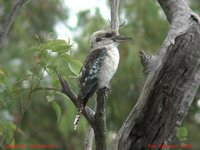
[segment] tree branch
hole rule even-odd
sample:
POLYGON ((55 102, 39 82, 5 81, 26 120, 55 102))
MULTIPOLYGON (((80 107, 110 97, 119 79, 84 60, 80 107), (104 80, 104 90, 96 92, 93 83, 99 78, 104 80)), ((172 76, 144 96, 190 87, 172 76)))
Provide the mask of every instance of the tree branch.
POLYGON ((16 1, 12 9, 7 18, 5 22, 0 30, 0 48, 2 48, 3 44, 3 43, 5 40, 10 29, 13 22, 17 15, 17 14, 22 6, 27 0, 16 0, 16 1))
POLYGON ((97 93, 97 104, 95 116, 94 115, 95 121, 94 120, 95 124, 95 125, 93 129, 94 129, 96 145, 96 150, 104 150, 108 149, 106 147, 106 104, 107 92, 110 90, 105 87, 106 88, 100 89, 97 93))
MULTIPOLYGON (((147 149, 149 144, 154 144, 158 145, 167 144, 171 144, 175 135, 177 129, 181 124, 187 113, 189 107, 192 102, 200 83, 200 60, 199 62, 200 54, 200 29, 199 25, 191 16, 191 11, 187 4, 182 0, 158 0, 163 9, 166 14, 168 20, 171 24, 171 26, 167 36, 160 50, 159 57, 161 61, 157 68, 150 72, 145 83, 137 102, 130 114, 117 135, 112 150, 127 150, 131 149, 138 150, 147 149)), ((149 57, 144 54, 144 60, 149 57)), ((156 149, 161 149, 157 147, 156 149)))
POLYGON ((146 75, 147 74, 152 71, 156 69, 158 69, 156 68, 160 65, 160 61, 162 60, 160 60, 158 55, 150 55, 152 56, 145 54, 147 53, 143 50, 140 51, 140 56, 141 62, 143 66, 143 71, 146 75))
MULTIPOLYGON (((78 107, 78 102, 77 97, 71 89, 68 83, 66 82, 68 81, 63 80, 59 73, 57 73, 58 78, 62 88, 62 93, 63 93, 68 96, 71 101, 73 102, 76 107, 78 107)), ((94 111, 87 106, 86 106, 83 111, 83 114, 92 128, 94 125, 94 111)))
MULTIPOLYGON (((94 112, 88 107, 86 107, 83 112, 84 115, 92 128, 93 128, 95 137, 96 149, 97 150, 105 150, 107 149, 106 142, 106 112, 105 108, 106 106, 105 102, 107 97, 107 93, 108 89, 106 88, 102 88, 104 89, 100 89, 97 93, 97 99, 96 97, 97 102, 97 105, 95 115, 94 112)), ((118 34, 119 25, 118 16, 118 12, 119 0, 111 0, 111 29, 116 31, 118 34)), ((78 104, 77 97, 72 91, 67 81, 63 80, 59 74, 58 72, 57 74, 62 88, 62 92, 68 96, 77 108, 78 104)), ((85 149, 91 149, 92 141, 88 136, 88 142, 87 140, 86 142, 85 149)), ((88 135, 89 136, 92 135, 92 129, 90 129, 88 135)))
POLYGON ((84 150, 92 150, 94 136, 94 132, 92 127, 90 125, 88 128, 87 136, 86 137, 84 150))
POLYGON ((185 0, 179 1, 181 0, 158 0, 158 1, 165 13, 168 21, 169 21, 170 24, 174 19, 182 16, 185 17, 187 16, 190 17, 190 13, 192 12, 188 5, 187 1, 185 0))
POLYGON ((61 91, 55 88, 49 87, 38 87, 34 89, 31 91, 33 92, 42 90, 47 91, 54 91, 61 92, 61 91))
MULTIPOLYGON (((106 142, 106 109, 105 111, 106 106, 105 102, 107 97, 107 93, 108 89, 106 87, 102 89, 100 89, 97 93, 97 104, 96 111, 94 117, 94 124, 93 128, 95 137, 96 150, 105 150, 107 149, 106 142)), ((119 4, 119 0, 110 0, 111 10, 111 28, 113 31, 114 29, 117 34, 119 29, 118 11, 119 4)))
POLYGON ((118 14, 119 4, 119 0, 110 0, 111 12, 111 29, 113 29, 117 32, 118 32, 119 26, 119 19, 118 14))

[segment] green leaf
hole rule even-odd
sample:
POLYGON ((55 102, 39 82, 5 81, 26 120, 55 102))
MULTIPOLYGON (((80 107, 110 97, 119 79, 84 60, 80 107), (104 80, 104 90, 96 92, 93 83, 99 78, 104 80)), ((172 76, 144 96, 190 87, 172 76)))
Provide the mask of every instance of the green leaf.
POLYGON ((55 97, 52 95, 50 96, 46 96, 47 102, 51 102, 54 101, 55 97))
POLYGON ((74 65, 72 65, 68 63, 68 66, 71 72, 75 74, 77 77, 79 74, 79 68, 78 68, 74 65))
POLYGON ((31 52, 32 51, 40 51, 40 47, 36 45, 30 47, 26 50, 29 51, 31 52))
MULTIPOLYGON (((8 123, 6 124, 5 137, 5 142, 8 143, 9 143, 12 137, 13 137, 13 133, 15 129, 13 125, 15 124, 12 123, 8 123)), ((15 142, 14 138, 10 144, 14 144, 15 142)))
POLYGON ((25 73, 29 76, 32 76, 34 74, 29 70, 25 73))
POLYGON ((64 40, 56 39, 58 40, 52 40, 45 43, 43 48, 46 49, 53 50, 51 51, 57 52, 62 51, 63 52, 67 52, 67 50, 72 46, 68 44, 70 43, 68 43, 64 40))
POLYGON ((4 129, 5 128, 2 122, 1 121, 0 119, 0 135, 3 135, 4 129))
POLYGON ((57 102, 55 101, 53 101, 51 102, 52 106, 56 112, 57 118, 57 124, 59 124, 61 117, 61 109, 57 102))
POLYGON ((6 75, 2 68, 0 68, 0 76, 5 76, 6 75))
POLYGON ((48 65, 45 67, 54 71, 58 70, 57 69, 57 66, 55 65, 48 65))
POLYGON ((180 127, 177 131, 176 136, 180 139, 186 138, 188 134, 188 131, 186 127, 180 127))
POLYGON ((81 62, 77 60, 71 59, 68 64, 68 66, 71 72, 75 74, 77 76, 78 76, 81 68, 82 64, 81 62))
MULTIPOLYGON (((11 128, 12 128, 13 132, 14 131, 16 130, 16 125, 13 123, 9 123, 11 128)), ((17 127, 17 132, 25 136, 25 134, 19 127, 18 129, 17 127)))

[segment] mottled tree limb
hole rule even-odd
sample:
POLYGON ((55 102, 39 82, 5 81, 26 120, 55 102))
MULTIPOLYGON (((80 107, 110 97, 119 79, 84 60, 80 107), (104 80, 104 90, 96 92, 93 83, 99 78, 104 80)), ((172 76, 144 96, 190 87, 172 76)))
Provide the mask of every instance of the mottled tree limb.
MULTIPOLYGON (((155 69, 151 70, 149 74, 139 97, 138 101, 131 112, 118 133, 112 148, 112 150, 139 150, 148 149, 148 144, 156 144, 158 149, 162 149, 157 146, 164 144, 172 144, 177 129, 181 124, 186 115, 200 84, 200 32, 200 27, 198 21, 198 16, 191 15, 192 11, 184 0, 158 0, 165 13, 170 24, 170 29, 166 38, 162 45, 158 56, 160 59, 160 64, 155 64, 158 65, 155 69)), ((143 53, 146 60, 149 59, 147 55, 143 53)))
POLYGON ((22 6, 27 0, 16 0, 16 1, 13 7, 8 15, 8 18, 7 16, 6 20, 0 30, 0 47, 1 49, 3 45, 3 41, 4 42, 11 27, 13 22, 17 15, 19 11, 22 6))

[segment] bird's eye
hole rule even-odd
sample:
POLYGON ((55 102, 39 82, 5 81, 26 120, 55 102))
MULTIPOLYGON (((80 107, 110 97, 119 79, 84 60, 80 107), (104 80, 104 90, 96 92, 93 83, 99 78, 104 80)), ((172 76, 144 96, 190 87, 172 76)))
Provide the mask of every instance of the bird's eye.
POLYGON ((100 38, 96 38, 96 42, 99 42, 103 39, 100 38))
POLYGON ((108 38, 112 37, 113 36, 109 33, 108 32, 105 36, 108 38))

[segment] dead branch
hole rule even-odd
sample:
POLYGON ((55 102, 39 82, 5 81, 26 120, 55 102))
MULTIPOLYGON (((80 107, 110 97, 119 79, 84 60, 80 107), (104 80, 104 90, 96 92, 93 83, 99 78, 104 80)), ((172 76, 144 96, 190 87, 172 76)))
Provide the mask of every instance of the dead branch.
POLYGON ((118 32, 119 26, 119 19, 118 14, 119 4, 119 0, 110 0, 111 12, 111 29, 113 29, 117 32, 118 32))
MULTIPOLYGON (((129 115, 127 119, 118 133, 112 148, 112 150, 127 150, 131 149, 138 150, 147 149, 149 144, 154 144, 158 145, 167 144, 171 144, 174 138, 177 129, 181 124, 186 115, 195 95, 200 83, 200 48, 199 50, 200 44, 199 42, 200 38, 200 28, 198 23, 191 14, 192 13, 185 0, 157 0, 163 9, 171 26, 167 36, 163 44, 159 53, 160 63, 156 69, 151 71, 148 76, 140 95, 138 101, 129 115)), ((144 56, 144 60, 149 57, 144 56)))
POLYGON ((107 129, 106 124, 106 106, 107 92, 109 92, 109 88, 108 90, 105 86, 105 88, 101 89, 97 92, 97 103, 96 112, 94 117, 95 121, 94 121, 95 123, 94 130, 96 145, 96 150, 105 150, 107 149, 106 144, 106 127, 107 129))
POLYGON ((160 64, 160 60, 158 55, 147 55, 145 51, 143 50, 140 51, 140 56, 141 62, 143 66, 143 71, 146 75, 147 74, 152 71, 156 69, 157 69, 157 68, 160 64))
POLYGON ((84 150, 92 150, 94 136, 94 132, 92 127, 90 126, 89 125, 88 130, 85 142, 84 146, 85 144, 84 150))
POLYGON ((8 15, 8 16, 1 29, 0 30, 0 47, 1 49, 3 45, 3 41, 4 42, 11 27, 13 22, 17 15, 19 11, 22 6, 27 0, 16 0, 16 1, 13 7, 8 15))

